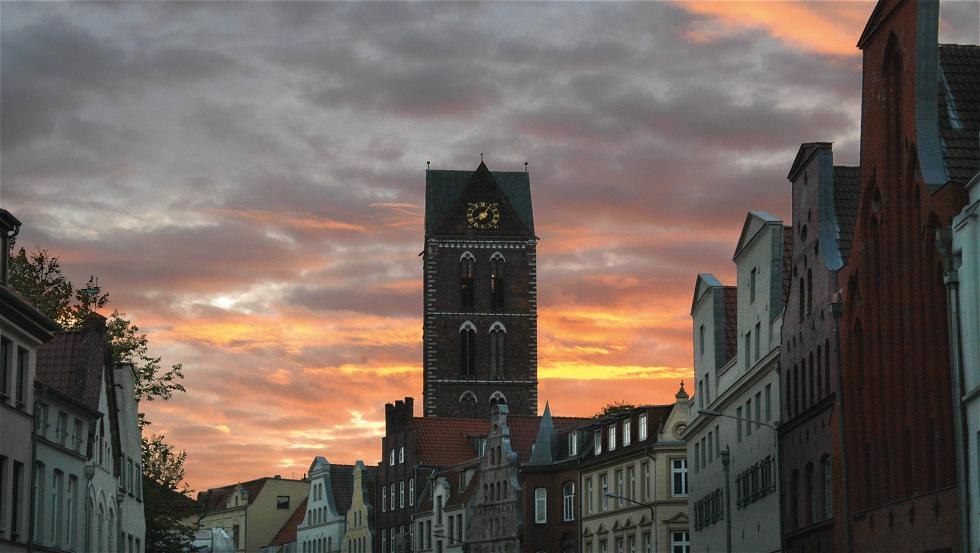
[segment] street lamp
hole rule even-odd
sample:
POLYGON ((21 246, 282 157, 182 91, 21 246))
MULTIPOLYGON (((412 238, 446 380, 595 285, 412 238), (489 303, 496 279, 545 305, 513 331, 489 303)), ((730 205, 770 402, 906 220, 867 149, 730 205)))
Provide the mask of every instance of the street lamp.
MULTIPOLYGON (((781 468, 779 460, 779 454, 780 450, 778 438, 778 429, 781 422, 775 421, 771 424, 761 421, 726 414, 719 411, 706 409, 699 409, 698 414, 706 416, 729 418, 737 420, 764 426, 774 431, 775 450, 774 456, 776 488, 777 500, 779 508, 778 529, 779 527, 780 544, 782 544, 783 528, 782 500, 781 487, 781 468)), ((723 462, 726 472, 726 495, 728 495, 727 470, 728 472, 728 447, 726 444, 726 451, 722 452, 723 458, 723 462)))
POLYGON ((658 540, 657 538, 658 532, 656 524, 656 514, 655 505, 652 503, 646 503, 634 500, 630 498, 606 492, 604 495, 608 498, 616 499, 640 506, 650 509, 651 515, 651 520, 654 542, 654 553, 657 553, 658 548, 657 544, 658 540))

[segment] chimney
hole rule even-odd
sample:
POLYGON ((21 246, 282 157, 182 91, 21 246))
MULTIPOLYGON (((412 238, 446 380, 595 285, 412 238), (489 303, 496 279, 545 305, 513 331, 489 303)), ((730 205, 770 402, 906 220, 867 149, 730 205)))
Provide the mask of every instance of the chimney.
POLYGON ((13 240, 19 232, 22 223, 8 211, 4 209, 0 209, 0 255, 0 281, 0 285, 6 286, 8 281, 10 250, 13 240))
POLYGON ((274 474, 274 479, 279 480, 283 477, 277 473, 275 476, 274 474))

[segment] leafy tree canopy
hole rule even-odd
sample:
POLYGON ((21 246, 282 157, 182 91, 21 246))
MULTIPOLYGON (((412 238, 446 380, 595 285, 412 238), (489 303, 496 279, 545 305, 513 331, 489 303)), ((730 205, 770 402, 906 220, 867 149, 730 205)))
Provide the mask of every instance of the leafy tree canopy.
POLYGON ((635 405, 622 401, 615 401, 617 402, 612 402, 604 406, 599 412, 594 415, 594 418, 600 418, 609 415, 614 415, 628 411, 636 408, 635 405))

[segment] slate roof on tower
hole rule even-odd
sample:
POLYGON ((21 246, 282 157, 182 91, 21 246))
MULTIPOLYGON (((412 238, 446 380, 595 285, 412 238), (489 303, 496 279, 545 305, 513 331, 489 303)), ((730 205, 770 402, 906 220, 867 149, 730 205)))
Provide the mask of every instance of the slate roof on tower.
MULTIPOLYGON (((469 183, 476 171, 450 170, 426 170, 426 179, 425 231, 427 236, 436 231, 469 183)), ((533 214, 530 191, 529 176, 528 172, 507 172, 491 171, 490 174, 494 181, 504 194, 520 220, 529 233, 534 234, 533 214)), ((487 167, 482 162, 476 170, 487 167)))

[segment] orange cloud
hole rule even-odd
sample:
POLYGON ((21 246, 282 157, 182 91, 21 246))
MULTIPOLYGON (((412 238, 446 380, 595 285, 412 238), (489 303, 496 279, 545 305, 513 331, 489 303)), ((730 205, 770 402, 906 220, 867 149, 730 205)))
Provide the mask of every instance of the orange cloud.
POLYGON ((861 55, 855 44, 875 4, 873 0, 848 2, 826 2, 738 1, 697 2, 677 1, 678 5, 692 13, 709 16, 711 21, 697 24, 688 30, 686 37, 695 42, 710 42, 729 33, 734 29, 761 28, 790 47, 816 53, 846 56, 856 56, 861 55))

